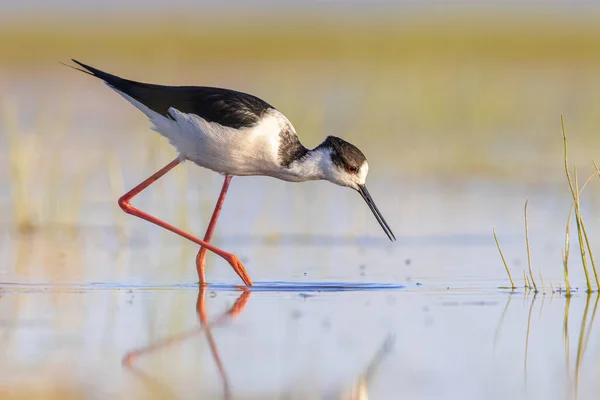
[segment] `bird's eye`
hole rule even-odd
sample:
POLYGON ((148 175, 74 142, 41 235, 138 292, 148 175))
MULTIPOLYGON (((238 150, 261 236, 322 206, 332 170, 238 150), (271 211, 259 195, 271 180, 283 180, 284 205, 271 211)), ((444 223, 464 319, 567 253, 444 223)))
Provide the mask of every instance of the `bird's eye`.
POLYGON ((358 172, 358 168, 355 166, 348 165, 347 168, 347 172, 354 174, 358 172))

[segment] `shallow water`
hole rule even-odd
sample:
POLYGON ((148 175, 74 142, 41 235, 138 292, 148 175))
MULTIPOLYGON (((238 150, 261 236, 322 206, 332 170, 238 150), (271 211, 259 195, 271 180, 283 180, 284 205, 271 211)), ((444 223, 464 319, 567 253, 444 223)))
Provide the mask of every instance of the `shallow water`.
POLYGON ((312 291, 304 286, 278 291, 234 291, 226 286, 209 287, 199 293, 196 287, 110 287, 106 285, 50 287, 3 285, 0 300, 3 355, 0 362, 2 394, 11 395, 51 392, 72 398, 177 398, 352 399, 429 398, 575 398, 593 398, 598 389, 597 370, 593 367, 600 348, 591 320, 599 297, 576 294, 569 302, 558 294, 537 295, 493 290, 451 290, 411 287, 372 291, 312 291))

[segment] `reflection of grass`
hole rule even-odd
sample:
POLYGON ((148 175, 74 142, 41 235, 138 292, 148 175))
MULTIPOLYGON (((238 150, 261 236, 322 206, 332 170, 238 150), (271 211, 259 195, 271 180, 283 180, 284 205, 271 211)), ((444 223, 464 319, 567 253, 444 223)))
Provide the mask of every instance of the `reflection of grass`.
POLYGON ((376 371, 380 366, 383 360, 391 351, 394 345, 395 337, 391 334, 389 334, 372 358, 364 370, 356 380, 350 387, 349 390, 342 390, 339 397, 334 397, 336 398, 358 400, 368 399, 368 386, 376 371))
POLYGON ((497 341, 499 337, 500 331, 502 326, 513 295, 513 293, 510 293, 507 301, 504 308, 497 326, 495 332, 493 342, 493 348, 494 352, 495 352, 497 341))
POLYGON ((524 367, 525 383, 527 380, 527 364, 529 345, 529 341, 531 324, 531 320, 533 308, 537 297, 537 291, 535 291, 529 309, 527 324, 526 336, 525 345, 524 367))
MULTIPOLYGON (((582 318, 576 333, 577 341, 577 352, 575 358, 575 363, 573 367, 571 361, 571 340, 569 327, 570 323, 571 306, 574 296, 566 296, 565 301, 562 325, 562 337, 564 345, 565 357, 565 367, 566 387, 568 392, 573 393, 575 400, 578 395, 578 390, 579 380, 582 369, 582 364, 590 339, 593 338, 592 333, 596 314, 600 298, 600 294, 587 292, 585 301, 582 318), (590 318, 590 306, 592 302, 592 297, 595 297, 593 310, 590 318)), ((534 322, 532 316, 537 296, 535 293, 532 298, 526 291, 525 297, 530 299, 527 321, 525 340, 523 372, 525 384, 527 384, 527 376, 528 354, 530 345, 535 345, 536 342, 533 328, 534 322)), ((510 293, 507 298, 505 307, 501 315, 494 339, 494 348, 495 348, 499 329, 506 315, 510 310, 509 306, 514 293, 510 293)), ((544 330, 538 334, 548 337, 548 332, 544 330)), ((542 316, 543 299, 540 309, 540 319, 542 316)))
MULTIPOLYGON (((583 358, 585 337, 586 331, 586 326, 591 296, 591 292, 588 292, 586 298, 586 302, 580 328, 577 354, 576 359, 574 379, 575 379, 575 399, 579 398, 578 397, 578 390, 579 376, 581 364, 583 358)), ((590 322, 593 323, 593 321, 590 322)))
POLYGON ((569 329, 569 323, 568 325, 569 317, 569 312, 570 308, 571 296, 567 295, 565 302, 565 307, 563 319, 563 334, 565 346, 565 360, 566 366, 567 378, 570 384, 571 377, 570 379, 570 352, 569 329))
MULTIPOLYGON (((588 325, 587 331, 584 344, 583 352, 587 351, 587 346, 589 342, 589 340, 591 336, 591 332, 595 318, 596 312, 597 311, 600 298, 600 295, 597 295, 595 300, 594 307, 590 321, 588 325)), ((590 297, 588 293, 588 298, 590 297)))

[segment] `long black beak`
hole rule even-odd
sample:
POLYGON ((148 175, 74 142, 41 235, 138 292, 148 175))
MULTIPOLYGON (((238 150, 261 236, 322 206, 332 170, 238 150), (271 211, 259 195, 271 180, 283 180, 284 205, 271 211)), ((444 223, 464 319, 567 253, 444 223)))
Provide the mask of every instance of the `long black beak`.
POLYGON ((392 241, 396 240, 395 236, 381 214, 374 202, 365 185, 359 185, 358 191, 366 202, 376 218, 378 222, 388 237, 392 241))

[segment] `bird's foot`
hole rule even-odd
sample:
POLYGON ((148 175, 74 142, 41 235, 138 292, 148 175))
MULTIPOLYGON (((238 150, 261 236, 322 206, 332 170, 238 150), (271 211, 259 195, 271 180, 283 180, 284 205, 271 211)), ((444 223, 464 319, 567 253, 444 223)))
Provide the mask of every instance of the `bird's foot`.
POLYGON ((241 262, 238 257, 232 254, 229 254, 223 258, 227 260, 246 286, 253 286, 253 283, 250 277, 245 268, 241 262))

